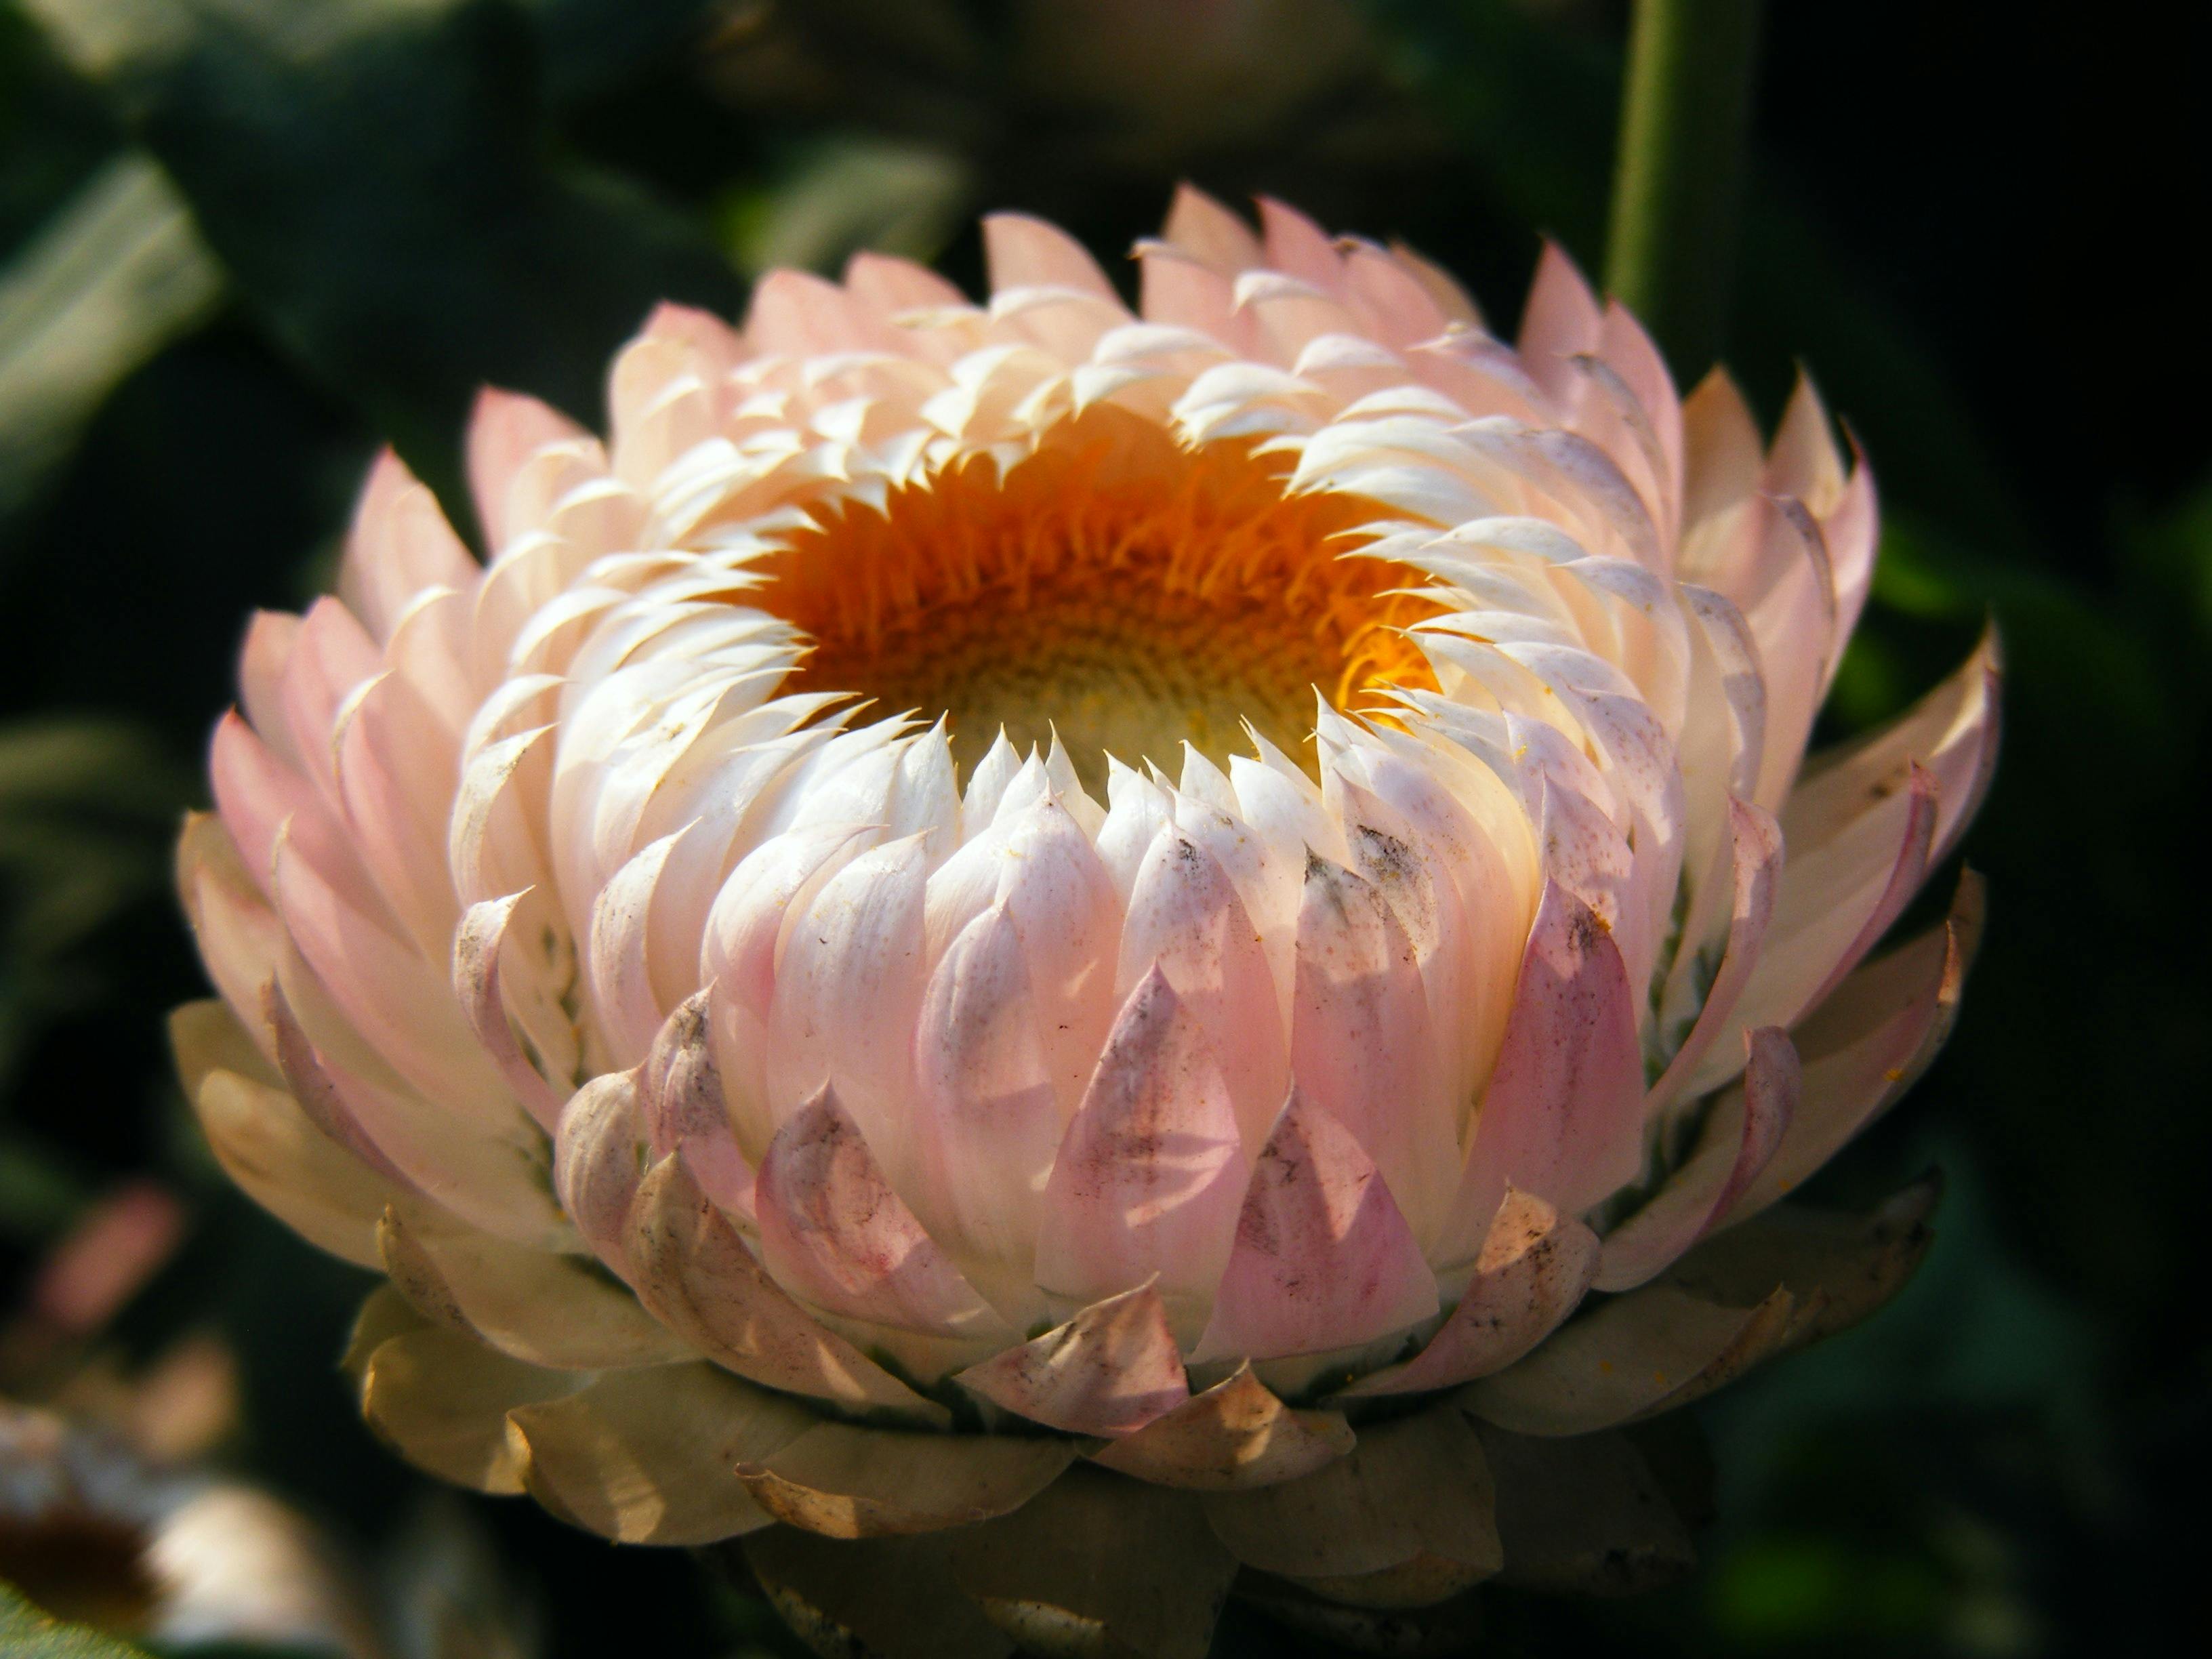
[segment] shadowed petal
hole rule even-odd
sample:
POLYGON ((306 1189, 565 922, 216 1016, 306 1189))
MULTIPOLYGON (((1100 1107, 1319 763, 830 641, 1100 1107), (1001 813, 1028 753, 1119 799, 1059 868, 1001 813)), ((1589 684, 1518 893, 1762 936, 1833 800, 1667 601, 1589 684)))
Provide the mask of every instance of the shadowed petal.
POLYGON ((1376 1166, 1343 1127, 1294 1090, 1255 1165, 1209 1323, 1193 1360, 1234 1357, 1271 1358, 1349 1347, 1416 1324, 1437 1310, 1436 1280, 1376 1166))
POLYGON ((1714 1227, 1749 1188, 1781 1146, 1802 1096, 1803 1076, 1797 1054, 1786 1033, 1769 1027, 1747 1035, 1749 1060, 1741 1084, 1713 1106, 1698 1146, 1650 1201, 1607 1236, 1595 1285, 1604 1291, 1622 1291, 1649 1280, 1714 1227))
POLYGON ((1637 1176, 1642 1162, 1643 1069, 1632 994, 1621 957, 1603 922, 1563 886, 1548 883, 1524 952, 1519 983, 1497 1066, 1484 1097, 1446 1235, 1436 1248, 1441 1261, 1464 1260, 1477 1254, 1508 1185, 1545 1199, 1564 1213, 1578 1214, 1637 1176))
POLYGON ((1225 1083, 1207 1039, 1164 974, 1155 968, 1126 1002, 1079 1110, 1070 1123, 1048 1179, 1037 1245, 1037 1281, 1048 1292, 1080 1306, 1154 1279, 1179 1334, 1194 1337, 1230 1254, 1249 1171, 1225 1083))
POLYGON ((826 1085, 779 1130, 762 1164, 754 1191, 763 1260, 771 1275, 799 1299, 846 1317, 904 1329, 991 1340, 1005 1329, 886 1181, 859 1129, 826 1085))
POLYGON ((1599 1243, 1591 1230, 1533 1195, 1510 1189, 1494 1218, 1474 1271, 1443 1327, 1413 1358, 1364 1376, 1340 1392, 1346 1397, 1425 1391, 1463 1382, 1513 1364, 1553 1333, 1578 1305, 1597 1267, 1599 1243))
POLYGON ((1158 1293, 1148 1285, 1091 1305, 1063 1326, 959 1374, 957 1380, 975 1393, 1018 1415, 1073 1433, 1107 1437, 1126 1435, 1180 1406, 1189 1395, 1183 1364, 1158 1293))

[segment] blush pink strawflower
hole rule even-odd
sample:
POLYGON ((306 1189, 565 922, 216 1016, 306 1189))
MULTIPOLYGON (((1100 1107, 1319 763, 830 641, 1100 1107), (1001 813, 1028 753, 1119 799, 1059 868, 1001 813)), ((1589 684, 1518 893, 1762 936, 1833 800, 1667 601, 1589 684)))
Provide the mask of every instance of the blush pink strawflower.
POLYGON ((690 1544, 745 1534, 752 1569, 803 1632, 900 1652, 898 1631, 970 1620, 980 1652, 1094 1626, 1135 1652, 1198 1653, 1228 1586, 1344 1639, 1493 1576, 1547 1585, 1658 1574, 1687 1555, 1650 1467, 1615 1431, 1869 1310, 1917 1259, 1926 1193, 1863 1220, 1768 1210, 1899 1092, 1947 1030, 1976 920, 1971 883, 1947 927, 1869 959, 1972 815, 1995 757, 1995 653, 1987 645, 1894 726, 1807 764, 1805 743, 1867 593, 1877 532, 1874 486, 1802 385, 1770 446, 1722 374, 1681 401, 1643 331, 1548 252, 1513 348, 1433 266, 1261 204, 1262 234, 1190 191, 1139 258, 1138 313, 1067 236, 1018 216, 986 222, 993 293, 979 305, 918 266, 862 254, 838 285, 788 271, 763 280, 743 327, 665 307, 614 364, 606 441, 526 398, 486 392, 469 432, 481 565, 392 456, 371 472, 334 599, 255 620, 210 759, 217 813, 187 828, 180 880, 220 1000, 179 1012, 179 1053, 213 1146, 246 1188, 318 1244, 388 1273, 354 1345, 366 1413, 412 1460, 627 1540, 690 1544))

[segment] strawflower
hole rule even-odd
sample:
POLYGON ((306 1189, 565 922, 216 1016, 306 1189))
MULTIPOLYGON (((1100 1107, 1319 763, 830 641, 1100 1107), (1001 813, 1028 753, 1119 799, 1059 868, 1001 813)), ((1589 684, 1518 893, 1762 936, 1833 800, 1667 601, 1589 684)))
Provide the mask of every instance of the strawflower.
POLYGON ((334 599, 254 621, 210 762, 217 811, 186 830, 181 884, 219 1000, 179 1011, 176 1046, 210 1140, 246 1190, 318 1244, 385 1272, 349 1355, 368 1419, 420 1467, 628 1541, 738 1546, 785 1616, 826 1651, 1201 1653, 1228 1594, 1354 1643, 1458 1618, 1481 1581, 1614 1589, 1658 1580, 1690 1559, 1678 1461, 1633 1425, 1869 1312, 1901 1284, 1926 1243, 1924 1187, 1859 1218, 1775 1207, 1924 1067, 1949 1026, 1977 927, 1971 879, 1943 925, 1873 954, 1971 817, 1995 759, 1995 651, 1988 645, 1893 726, 1807 763, 1806 742, 1868 592, 1878 527, 1874 484, 1801 385, 1770 445, 1723 374, 1680 400, 1644 333, 1548 252, 1512 348, 1435 267, 1262 203, 1262 232, 1188 191, 1139 260, 1137 312, 1066 235, 1018 216, 987 221, 992 295, 981 305, 913 264, 863 254, 839 284, 781 271, 759 283, 743 327, 666 307, 614 364, 605 440, 526 397, 485 393, 468 434, 482 564, 395 458, 372 470, 334 599))

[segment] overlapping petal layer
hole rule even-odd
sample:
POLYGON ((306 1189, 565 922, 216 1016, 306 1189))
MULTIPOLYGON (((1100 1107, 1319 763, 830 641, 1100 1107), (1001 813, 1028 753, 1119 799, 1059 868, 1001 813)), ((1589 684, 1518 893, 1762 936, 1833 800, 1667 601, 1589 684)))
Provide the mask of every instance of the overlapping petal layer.
MULTIPOLYGON (((1829 1322, 1819 1275, 1716 1299, 1680 1282, 1677 1259, 1779 1198, 1891 1099, 1943 1036, 1976 931, 1973 893, 1937 935, 1866 960, 1966 826, 1995 758, 1996 655, 1988 646, 1891 730, 1807 764, 1805 740, 1867 592, 1877 526, 1873 486, 1803 386, 1770 447, 1723 376, 1680 401, 1643 331, 1550 252, 1512 348, 1427 264, 1262 204, 1262 233, 1191 191, 1139 257, 1135 311, 1069 238, 1014 216, 987 222, 993 293, 975 304, 924 270, 864 254, 839 283, 782 272, 761 283, 743 328, 668 307, 616 362, 605 441, 523 397, 485 393, 469 437, 483 565, 393 458, 379 462, 356 514, 336 599, 254 623, 211 762, 218 811, 187 830, 179 878, 222 1003, 179 1014, 183 1069, 216 1150, 246 1188, 315 1242, 392 1276, 356 1347, 368 1412, 416 1461, 627 1538, 684 1543, 784 1523, 849 1538, 979 1526, 1031 1500, 1067 1507, 1073 1528, 1132 1480, 1201 1493, 1224 1567, 1175 1592, 1212 1606, 1240 1560, 1301 1605, 1438 1601, 1515 1559, 1506 1472, 1488 1437, 1593 1431, 1663 1407, 1829 1322), (1386 1434, 1358 1431, 1366 1401, 1474 1384, 1386 1434), (1616 1352, 1667 1356, 1624 1394, 1583 1374, 1616 1352), (1455 1500, 1401 1498, 1426 1466, 1471 1470, 1455 1500), (1330 1539, 1343 1506, 1392 1510, 1364 1547, 1330 1539)), ((981 1568, 957 1582, 991 1623, 1024 1619, 981 1568)), ((756 1569, 808 1607, 805 1564, 769 1553, 756 1569)), ((1642 1477, 1594 1452, 1594 1492, 1642 1477)))

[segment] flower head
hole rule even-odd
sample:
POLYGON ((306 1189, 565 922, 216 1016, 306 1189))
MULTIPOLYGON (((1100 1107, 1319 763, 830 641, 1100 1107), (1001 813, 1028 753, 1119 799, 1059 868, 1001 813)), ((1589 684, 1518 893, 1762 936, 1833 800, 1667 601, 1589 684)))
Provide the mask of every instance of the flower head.
MULTIPOLYGON (((1802 386, 1771 447, 1724 376, 1684 402, 1644 333, 1547 254, 1516 349, 1444 276, 1402 250, 1337 240, 1263 203, 1263 234, 1193 191, 1141 246, 1133 314, 1091 258, 1046 224, 988 222, 993 294, 971 303, 934 275, 891 258, 857 258, 840 285, 785 271, 764 280, 742 329, 665 307, 617 362, 605 443, 530 399, 489 393, 470 436, 471 480, 490 555, 481 567, 395 459, 380 460, 362 495, 337 598, 255 622, 215 742, 216 813, 188 830, 182 883, 222 1003, 182 1011, 179 1047, 216 1151, 241 1183, 316 1242, 391 1274, 364 1316, 355 1356, 369 1416, 419 1463, 492 1490, 527 1487, 555 1510, 616 1537, 699 1542, 766 1526, 846 1538, 936 1534, 969 1617, 1023 1595, 977 1587, 1045 1525, 994 1534, 1010 1513, 1136 1516, 1176 1548, 1197 1607, 1240 1564, 1303 1587, 1297 1606, 1439 1601, 1499 1568, 1541 1582, 1541 1528, 1520 1545, 1514 1491, 1561 1480, 1547 1438, 1596 1432, 1692 1397, 1765 1353, 1820 1333, 1893 1288, 1923 1238, 1920 1195, 1863 1224, 1753 1221, 1881 1109, 1941 1040, 1972 933, 1971 889, 1951 924, 1867 963, 1926 874, 1950 850, 1994 759, 1994 653, 1985 648, 1897 726, 1807 767, 1803 753, 1875 556, 1874 485, 1802 386), (1413 1517, 1379 1535, 1330 1508, 1413 1517)), ((758 1534, 754 1565, 796 1617, 866 1622, 825 1607, 803 1536, 758 1534)))

